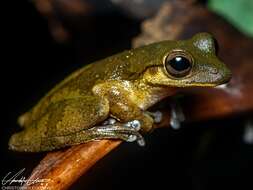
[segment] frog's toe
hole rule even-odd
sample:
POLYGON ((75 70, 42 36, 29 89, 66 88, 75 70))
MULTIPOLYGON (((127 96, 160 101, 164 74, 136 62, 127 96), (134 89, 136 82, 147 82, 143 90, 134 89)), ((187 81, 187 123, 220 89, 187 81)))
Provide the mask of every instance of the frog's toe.
POLYGON ((170 125, 172 128, 176 130, 181 128, 181 121, 176 118, 172 117, 170 121, 170 125))
POLYGON ((137 131, 139 131, 141 128, 141 124, 139 120, 134 120, 130 121, 124 124, 123 126, 126 127, 130 127, 136 130, 137 131))
POLYGON ((181 107, 178 103, 179 102, 172 102, 171 105, 171 117, 170 124, 173 129, 180 129, 181 125, 181 123, 185 120, 185 116, 181 107))
POLYGON ((116 123, 116 119, 112 118, 109 118, 103 122, 103 125, 112 125, 116 123))
POLYGON ((145 141, 143 137, 139 139, 138 138, 137 142, 139 146, 145 146, 146 142, 145 144, 145 141))
POLYGON ((153 112, 148 112, 149 115, 154 119, 154 123, 159 123, 163 120, 162 119, 163 116, 161 111, 157 111, 153 112))
POLYGON ((126 141, 128 142, 132 142, 136 141, 137 142, 139 146, 145 146, 145 141, 143 137, 140 133, 136 133, 138 134, 134 134, 128 135, 128 137, 126 141))
POLYGON ((127 141, 128 142, 133 142, 137 140, 137 135, 129 135, 127 141))

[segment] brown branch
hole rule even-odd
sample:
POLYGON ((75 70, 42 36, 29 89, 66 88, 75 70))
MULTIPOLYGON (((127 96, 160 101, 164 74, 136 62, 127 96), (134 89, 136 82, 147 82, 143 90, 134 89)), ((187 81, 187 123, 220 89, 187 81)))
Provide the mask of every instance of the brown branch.
POLYGON ((99 141, 95 141, 75 146, 72 147, 65 150, 57 151, 48 153, 46 156, 34 170, 28 180, 35 181, 42 178, 43 182, 35 183, 32 185, 25 186, 25 188, 30 189, 40 189, 51 190, 66 189, 73 183, 100 159, 113 149, 117 147, 122 141, 103 140, 99 141))
MULTIPOLYGON (((37 179, 42 179, 44 182, 40 182, 29 185, 23 187, 29 189, 51 190, 49 189, 55 190, 66 189, 78 179, 82 175, 88 171, 96 162, 102 158, 108 153, 119 145, 123 141, 117 140, 102 140, 100 141, 95 141, 71 147, 67 149, 48 153, 46 156, 33 171, 29 179, 31 181, 37 181, 37 179)), ((155 127, 162 127, 169 126, 168 122, 170 121, 169 112, 164 111, 164 118, 160 124, 155 127)))

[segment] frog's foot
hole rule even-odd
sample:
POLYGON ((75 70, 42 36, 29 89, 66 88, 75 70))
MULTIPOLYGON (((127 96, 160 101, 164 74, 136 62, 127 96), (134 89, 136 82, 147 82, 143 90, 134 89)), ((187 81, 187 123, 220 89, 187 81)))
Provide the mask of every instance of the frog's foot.
POLYGON ((151 116, 153 118, 154 122, 155 123, 159 123, 163 120, 162 119, 163 116, 161 111, 157 111, 153 112, 147 112, 147 114, 151 116))
POLYGON ((122 125, 127 128, 131 128, 135 130, 138 133, 130 135, 128 138, 127 142, 130 142, 137 141, 137 143, 141 146, 145 146, 145 141, 142 135, 138 132, 141 128, 141 125, 139 120, 132 120, 134 121, 130 121, 122 125))
POLYGON ((138 120, 134 120, 126 123, 116 123, 116 119, 114 122, 114 118, 112 121, 111 118, 110 118, 103 123, 107 123, 106 124, 101 126, 96 126, 87 130, 90 132, 94 135, 94 139, 106 139, 104 138, 111 139, 121 139, 128 142, 132 142, 137 141, 137 142, 140 146, 144 146, 145 144, 144 138, 142 136, 138 131, 141 129, 141 125, 139 121, 138 120))

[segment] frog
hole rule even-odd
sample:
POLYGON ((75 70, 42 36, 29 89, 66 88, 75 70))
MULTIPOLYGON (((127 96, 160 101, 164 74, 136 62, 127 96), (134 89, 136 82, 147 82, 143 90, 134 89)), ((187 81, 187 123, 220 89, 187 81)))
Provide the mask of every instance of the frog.
POLYGON ((138 144, 143 146, 145 142, 142 135, 153 131, 154 124, 160 122, 159 115, 147 110, 167 97, 175 96, 182 89, 196 87, 213 87, 228 83, 231 77, 231 72, 227 66, 217 57, 216 41, 211 34, 203 32, 204 33, 198 33, 188 39, 174 41, 168 40, 157 42, 134 49, 126 50, 122 52, 84 66, 71 74, 51 90, 32 108, 18 118, 18 122, 22 129, 20 132, 15 133, 10 137, 9 144, 9 149, 21 152, 38 152, 55 150, 91 141, 106 139, 118 139, 129 142, 137 141, 138 144))

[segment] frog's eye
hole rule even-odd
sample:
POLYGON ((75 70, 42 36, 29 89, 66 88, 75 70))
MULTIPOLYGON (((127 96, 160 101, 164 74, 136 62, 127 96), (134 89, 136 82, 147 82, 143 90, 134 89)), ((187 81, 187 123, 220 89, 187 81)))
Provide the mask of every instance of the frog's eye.
POLYGON ((166 70, 169 74, 175 77, 184 77, 189 74, 192 68, 192 62, 193 64, 192 58, 191 56, 186 54, 185 52, 178 51, 170 53, 166 58, 165 57, 164 63, 166 70))

